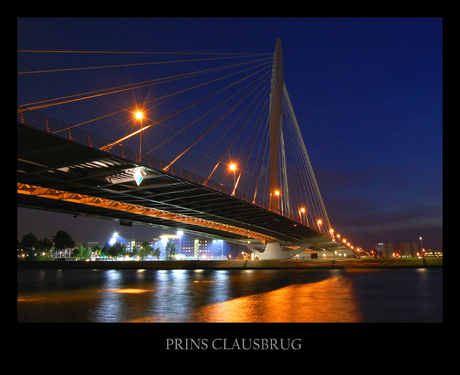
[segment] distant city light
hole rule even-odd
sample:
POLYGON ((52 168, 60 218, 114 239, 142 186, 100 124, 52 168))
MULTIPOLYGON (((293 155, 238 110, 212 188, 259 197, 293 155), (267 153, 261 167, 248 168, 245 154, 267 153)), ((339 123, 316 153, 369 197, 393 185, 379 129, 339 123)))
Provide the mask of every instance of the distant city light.
POLYGON ((161 235, 160 238, 163 242, 167 242, 170 239, 175 239, 180 238, 179 234, 175 235, 164 234, 166 235, 161 235))
POLYGON ((114 232, 110 241, 109 242, 109 243, 112 247, 115 243, 118 236, 118 233, 116 232, 114 232))

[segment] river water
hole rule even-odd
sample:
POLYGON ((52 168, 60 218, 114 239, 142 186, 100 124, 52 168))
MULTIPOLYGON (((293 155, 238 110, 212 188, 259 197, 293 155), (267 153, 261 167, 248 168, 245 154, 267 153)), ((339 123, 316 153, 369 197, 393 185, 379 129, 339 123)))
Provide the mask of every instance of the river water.
POLYGON ((442 322, 442 268, 394 269, 355 269, 304 270, 138 270, 18 269, 17 298, 17 322, 442 322))

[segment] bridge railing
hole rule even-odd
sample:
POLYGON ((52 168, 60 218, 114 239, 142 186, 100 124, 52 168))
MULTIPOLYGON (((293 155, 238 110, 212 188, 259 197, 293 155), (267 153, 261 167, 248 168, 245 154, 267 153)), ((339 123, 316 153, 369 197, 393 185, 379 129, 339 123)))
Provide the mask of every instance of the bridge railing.
MULTIPOLYGON (((58 137, 91 147, 108 153, 143 165, 162 172, 167 173, 198 184, 203 185, 206 179, 199 175, 188 171, 178 166, 172 165, 167 172, 163 172, 163 168, 170 164, 149 155, 142 155, 140 160, 138 152, 121 144, 112 145, 110 141, 102 137, 78 128, 74 128, 65 123, 47 116, 18 106, 17 109, 17 121, 50 133, 58 137)), ((254 204, 267 210, 269 205, 262 201, 255 200, 246 194, 236 190, 234 195, 239 199, 254 204)), ((231 196, 233 190, 222 184, 209 180, 206 187, 231 196)), ((289 217, 295 221, 299 218, 289 217)), ((280 211, 276 213, 282 214, 280 211)))

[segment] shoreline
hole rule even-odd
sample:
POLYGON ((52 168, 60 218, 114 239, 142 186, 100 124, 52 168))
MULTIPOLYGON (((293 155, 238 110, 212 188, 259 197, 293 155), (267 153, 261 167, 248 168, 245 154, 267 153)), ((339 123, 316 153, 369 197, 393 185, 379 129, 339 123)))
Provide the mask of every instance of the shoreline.
POLYGON ((160 270, 183 269, 210 269, 214 270, 241 269, 302 269, 306 270, 313 269, 364 268, 430 268, 443 266, 443 258, 431 258, 413 259, 368 259, 340 261, 308 261, 286 260, 203 260, 153 261, 58 261, 53 260, 47 261, 17 261, 17 268, 83 269, 149 269, 160 270))

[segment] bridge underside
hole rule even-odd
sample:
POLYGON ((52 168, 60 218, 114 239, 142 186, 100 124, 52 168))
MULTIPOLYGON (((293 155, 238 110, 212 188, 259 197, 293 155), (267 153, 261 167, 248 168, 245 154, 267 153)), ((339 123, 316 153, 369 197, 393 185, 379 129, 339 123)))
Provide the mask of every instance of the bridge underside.
POLYGON ((92 217, 113 219, 158 227, 178 229, 191 233, 198 233, 239 243, 260 245, 274 242, 286 246, 296 246, 308 243, 310 249, 316 251, 340 249, 337 243, 314 229, 268 210, 213 189, 171 174, 95 148, 78 141, 66 139, 18 122, 17 182, 18 186, 17 202, 19 206, 75 214, 92 217), (133 173, 139 165, 143 167, 146 174, 140 186, 134 182, 133 173))

